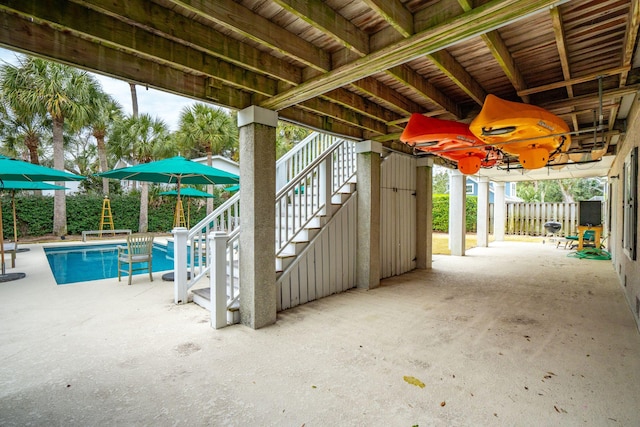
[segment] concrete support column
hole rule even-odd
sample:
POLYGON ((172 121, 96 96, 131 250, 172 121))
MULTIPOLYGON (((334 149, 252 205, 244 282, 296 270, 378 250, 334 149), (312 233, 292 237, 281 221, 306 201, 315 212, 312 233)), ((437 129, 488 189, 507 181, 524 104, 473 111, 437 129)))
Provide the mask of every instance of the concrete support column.
POLYGON ((357 222, 356 280, 357 288, 371 289, 377 287, 380 282, 380 172, 382 144, 372 141, 365 141, 356 144, 357 162, 358 205, 357 222))
POLYGON ((480 177, 478 180, 477 214, 477 247, 488 247, 489 229, 489 179, 486 177, 480 177))
POLYGON ((452 170, 449 175, 450 183, 449 187, 450 191, 449 206, 449 246, 451 251, 451 255, 460 256, 465 256, 466 226, 466 176, 457 170, 452 170))
POLYGON ((433 158, 421 158, 417 160, 416 179, 416 268, 421 269, 428 269, 432 268, 432 243, 433 215, 432 180, 433 158))
POLYGON ((240 320, 243 325, 256 329, 275 323, 276 319, 275 231, 275 154, 277 113, 257 106, 252 106, 238 112, 238 121, 240 141, 240 220, 241 228, 239 240, 240 310, 240 320))
POLYGON ((494 237, 496 241, 504 241, 505 234, 506 216, 505 191, 505 182, 494 182, 494 237))

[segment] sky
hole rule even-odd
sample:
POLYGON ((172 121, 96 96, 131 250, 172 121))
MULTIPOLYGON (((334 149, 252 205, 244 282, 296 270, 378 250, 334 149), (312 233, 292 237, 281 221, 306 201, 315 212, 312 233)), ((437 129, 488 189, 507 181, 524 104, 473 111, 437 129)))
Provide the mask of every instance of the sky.
MULTIPOLYGON (((197 102, 191 99, 167 93, 157 90, 137 85, 137 92, 139 113, 142 114, 146 113, 164 120, 172 131, 177 130, 180 113, 185 106, 189 106, 197 102)), ((131 96, 129 86, 127 82, 97 74, 91 73, 100 83, 104 91, 116 99, 120 104, 126 114, 132 114, 132 109, 131 96)), ((8 49, 0 48, 0 63, 8 62, 12 64, 17 64, 17 53, 8 49)))

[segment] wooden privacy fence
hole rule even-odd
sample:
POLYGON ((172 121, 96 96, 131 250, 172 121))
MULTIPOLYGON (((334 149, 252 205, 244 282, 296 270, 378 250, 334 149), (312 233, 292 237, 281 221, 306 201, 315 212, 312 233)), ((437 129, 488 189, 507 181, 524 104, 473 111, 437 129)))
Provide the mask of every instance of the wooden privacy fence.
POLYGON ((508 202, 506 205, 506 234, 539 236, 543 236, 547 233, 543 225, 549 221, 555 221, 562 224, 562 228, 558 234, 562 236, 573 235, 577 235, 577 203, 536 203, 508 202))

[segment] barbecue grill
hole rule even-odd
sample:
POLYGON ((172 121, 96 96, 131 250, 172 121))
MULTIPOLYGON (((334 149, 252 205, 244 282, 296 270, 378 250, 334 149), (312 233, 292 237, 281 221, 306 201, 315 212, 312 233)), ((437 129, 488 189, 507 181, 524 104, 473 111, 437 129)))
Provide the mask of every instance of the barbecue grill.
MULTIPOLYGON (((545 238, 550 237, 550 241, 552 241, 552 243, 557 236, 558 238, 558 233, 559 233, 562 227, 562 223, 555 221, 549 221, 543 224, 544 227, 546 232, 546 234, 545 238)), ((543 243, 545 243, 544 241, 543 239, 543 243)))

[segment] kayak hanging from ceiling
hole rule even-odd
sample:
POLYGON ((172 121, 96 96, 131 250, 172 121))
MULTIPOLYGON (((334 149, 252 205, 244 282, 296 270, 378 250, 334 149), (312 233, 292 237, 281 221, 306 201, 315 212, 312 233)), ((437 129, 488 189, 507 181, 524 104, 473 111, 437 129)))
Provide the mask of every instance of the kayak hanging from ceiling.
POLYGON ((555 159, 567 151, 571 143, 569 134, 570 130, 564 120, 542 108, 530 104, 507 101, 490 94, 486 98, 481 111, 469 126, 470 131, 478 138, 504 152, 517 157, 523 168, 528 169, 537 169, 546 166, 549 162, 553 164, 555 159))
POLYGON ((501 158, 501 153, 488 146, 471 133, 467 124, 423 116, 422 114, 415 113, 410 116, 407 125, 401 135, 400 140, 417 150, 423 151, 456 162, 460 171, 464 174, 476 174, 481 167, 492 167, 501 158))

